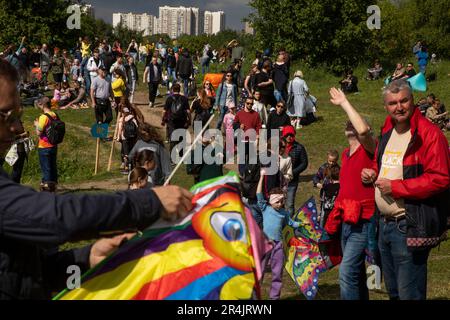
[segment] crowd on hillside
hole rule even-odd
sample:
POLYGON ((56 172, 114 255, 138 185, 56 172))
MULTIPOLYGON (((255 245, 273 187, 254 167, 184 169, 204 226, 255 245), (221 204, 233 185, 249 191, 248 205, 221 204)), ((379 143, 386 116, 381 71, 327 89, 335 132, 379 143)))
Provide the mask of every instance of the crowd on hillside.
MULTIPOLYGON (((52 55, 46 43, 28 55, 24 37, 19 47, 9 46, 3 54, 0 76, 17 85, 11 93, 53 88, 53 98, 37 95, 34 104, 42 113, 34 123, 42 175, 41 190, 55 193, 58 183, 57 160, 58 146, 64 138, 64 124, 57 114, 57 109, 93 107, 96 123, 110 125, 116 117, 116 132, 112 138, 121 143, 121 171, 128 176, 129 190, 147 190, 164 185, 171 174, 176 161, 172 160, 173 149, 182 157, 184 151, 177 148, 182 139, 172 135, 176 129, 188 129, 198 120, 204 128, 211 126, 211 116, 217 115, 215 126, 222 133, 224 154, 214 154, 214 158, 237 157, 243 200, 250 208, 257 223, 274 245, 270 258, 272 276, 270 299, 280 299, 284 256, 281 231, 286 224, 299 227, 291 218, 296 212, 295 201, 301 175, 309 164, 306 148, 298 140, 297 130, 317 120, 315 115, 317 99, 311 95, 302 70, 295 70, 291 80, 291 56, 282 48, 273 54, 268 50, 256 55, 247 74, 242 74, 243 60, 249 58, 236 40, 227 45, 224 71, 218 75, 208 73, 209 65, 217 55, 207 43, 197 62, 187 48, 166 44, 162 38, 155 45, 141 46, 134 40, 123 50, 120 41, 92 41, 81 37, 71 52, 54 47, 52 55), (154 124, 146 122, 141 111, 136 105, 136 90, 139 80, 148 85, 148 108, 156 108, 156 98, 165 86, 167 90, 161 123, 166 129, 166 138, 161 137, 154 124), (258 157, 256 163, 251 161, 252 150, 259 148, 276 157, 276 169, 273 174, 258 157), (279 132, 278 148, 270 143, 258 145, 263 128, 279 132), (203 79, 201 88, 196 88, 196 63, 200 64, 203 79), (144 63, 144 73, 139 76, 138 65, 144 63), (12 74, 10 67, 14 67, 17 77, 12 74)), ((340 106, 349 118, 344 130, 349 146, 342 152, 340 166, 338 150, 330 150, 324 163, 313 178, 313 185, 320 190, 321 204, 318 217, 328 236, 342 239, 342 260, 340 270, 341 299, 368 299, 364 265, 366 256, 373 258, 380 256, 388 292, 391 299, 426 299, 426 266, 430 249, 440 242, 446 227, 449 183, 449 153, 447 140, 440 130, 449 125, 444 105, 433 95, 415 105, 411 89, 405 79, 412 76, 412 71, 395 72, 383 92, 387 117, 380 140, 375 139, 369 124, 347 100, 346 93, 358 92, 357 79, 349 69, 341 83, 341 90, 332 88, 330 94, 332 104, 340 106)), ((14 111, 16 158, 13 170, 14 180, 19 183, 24 161, 30 148, 22 138, 29 138, 20 121, 21 106, 17 105, 14 110, 2 110, 0 121, 10 121, 14 111)), ((187 165, 186 169, 196 183, 223 175, 223 163, 203 161, 187 165)), ((204 149, 222 140, 205 134, 196 148, 204 149)), ((368 72, 368 79, 378 79, 383 72, 378 60, 368 72)))

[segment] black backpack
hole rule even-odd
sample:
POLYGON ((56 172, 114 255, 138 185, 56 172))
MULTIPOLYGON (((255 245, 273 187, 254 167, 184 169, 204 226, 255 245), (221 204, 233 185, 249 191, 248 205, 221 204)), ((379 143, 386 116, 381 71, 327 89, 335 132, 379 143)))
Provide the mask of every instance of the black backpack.
POLYGON ((180 95, 177 97, 173 97, 173 100, 170 107, 170 119, 173 123, 182 124, 186 122, 187 120, 186 110, 184 108, 183 104, 183 100, 180 95))
POLYGON ((65 134, 65 122, 61 121, 57 114, 55 112, 56 118, 56 119, 51 116, 48 113, 44 114, 48 117, 49 121, 49 122, 45 129, 45 134, 50 144, 55 145, 59 144, 63 141, 65 134))
POLYGON ((124 127, 124 135, 125 139, 129 139, 136 138, 138 134, 138 128, 136 124, 133 120, 135 119, 133 118, 125 122, 124 127))

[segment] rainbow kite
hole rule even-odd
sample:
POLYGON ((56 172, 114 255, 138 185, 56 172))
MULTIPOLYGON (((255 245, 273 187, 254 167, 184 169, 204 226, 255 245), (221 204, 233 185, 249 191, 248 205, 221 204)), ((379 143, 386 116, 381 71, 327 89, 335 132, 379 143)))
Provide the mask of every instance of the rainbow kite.
POLYGON ((191 191, 196 195, 193 200, 194 208, 192 213, 178 226, 152 228, 133 238, 107 259, 83 276, 81 287, 70 291, 66 289, 54 299, 74 300, 157 300, 161 299, 178 300, 252 299, 259 297, 258 277, 260 272, 259 257, 267 251, 264 245, 267 240, 258 233, 259 239, 249 229, 248 219, 252 217, 242 203, 239 188, 239 180, 236 174, 231 173, 226 176, 208 181, 194 186, 191 191), (263 248, 263 252, 257 252, 256 247, 263 248))

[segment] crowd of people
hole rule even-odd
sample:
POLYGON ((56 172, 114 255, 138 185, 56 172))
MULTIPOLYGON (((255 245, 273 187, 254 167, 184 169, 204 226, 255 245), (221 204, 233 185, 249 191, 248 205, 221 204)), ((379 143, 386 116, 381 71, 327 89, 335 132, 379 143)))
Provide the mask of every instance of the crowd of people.
MULTIPOLYGON (((178 129, 189 129, 196 120, 206 129, 214 113, 219 113, 215 127, 223 136, 223 140, 211 135, 204 135, 198 148, 204 149, 224 140, 224 154, 213 154, 214 158, 237 157, 243 200, 249 207, 255 220, 275 247, 264 260, 272 265, 270 299, 280 299, 284 257, 282 231, 285 225, 300 227, 291 218, 296 213, 295 201, 301 174, 307 169, 309 161, 305 146, 297 140, 297 130, 315 120, 316 99, 311 95, 302 70, 296 70, 290 80, 291 58, 284 48, 279 50, 272 61, 270 52, 258 53, 247 75, 242 75, 244 52, 236 41, 226 46, 231 63, 223 72, 217 89, 206 76, 200 89, 194 88, 196 74, 194 60, 187 48, 166 45, 162 39, 154 46, 139 46, 134 39, 123 51, 119 40, 110 45, 106 40, 90 42, 85 36, 76 43, 72 61, 68 51, 55 48, 51 57, 47 44, 43 45, 23 70, 24 38, 18 50, 8 46, 6 59, 0 59, 0 93, 1 151, 5 152, 13 141, 29 136, 20 119, 23 110, 19 99, 21 87, 31 78, 31 65, 40 69, 39 86, 49 87, 48 73, 53 72, 54 98, 40 97, 35 102, 41 114, 34 124, 39 141, 38 151, 42 174, 41 193, 20 186, 20 175, 11 182, 2 171, 0 182, 5 191, 0 195, 0 212, 9 212, 0 236, 10 248, 23 248, 19 252, 38 252, 39 256, 29 267, 46 273, 32 272, 30 277, 19 271, 25 263, 21 254, 1 249, 12 262, 0 265, 0 298, 25 298, 48 297, 47 287, 59 286, 60 265, 77 262, 87 268, 99 259, 99 247, 109 244, 109 252, 130 236, 98 240, 94 245, 71 252, 63 259, 56 254, 48 255, 41 245, 56 247, 65 241, 100 237, 100 231, 146 227, 159 218, 183 217, 190 211, 192 194, 175 186, 163 187, 172 173, 174 150, 184 138, 172 135, 178 129), (56 109, 82 107, 88 101, 93 106, 97 124, 109 124, 117 118, 115 139, 121 143, 121 171, 128 176, 128 191, 105 196, 62 196, 56 194, 58 180, 57 161, 58 144, 62 142, 64 124, 57 114, 56 109), (160 88, 168 88, 161 123, 166 129, 165 142, 153 124, 146 122, 135 100, 139 77, 137 65, 140 61, 146 64, 141 81, 148 84, 149 107, 153 109, 160 88), (251 161, 252 151, 258 148, 277 160, 274 173, 258 157, 256 162, 251 161), (259 145, 262 129, 279 133, 276 144, 259 145), (108 219, 99 215, 105 210, 112 211, 108 219), (49 222, 37 227, 33 222, 41 219, 49 222), (40 268, 59 259, 50 269, 40 268), (14 274, 14 281, 8 281, 8 274, 14 274), (63 212, 67 218, 57 219, 63 212)), ((440 130, 449 125, 444 105, 433 95, 415 105, 412 91, 405 79, 413 75, 412 64, 405 71, 400 63, 383 92, 384 106, 388 114, 379 141, 375 138, 370 125, 349 102, 345 93, 358 92, 357 79, 349 69, 341 83, 341 89, 330 88, 331 103, 342 108, 349 120, 343 129, 349 145, 341 155, 340 166, 338 150, 330 150, 324 163, 313 178, 313 185, 320 190, 321 205, 318 218, 328 236, 341 239, 342 261, 338 272, 342 299, 369 299, 365 267, 365 255, 379 257, 390 299, 426 299, 427 258, 431 249, 442 241, 446 230, 449 204, 450 164, 448 141, 440 130)), ((192 162, 185 168, 197 183, 223 175, 223 162, 208 163, 202 159, 200 163, 192 162)), ((208 73, 209 63, 218 55, 207 43, 199 61, 204 74, 208 73)), ((376 61, 367 78, 373 80, 381 77, 382 65, 376 61)), ((181 158, 185 150, 175 149, 181 158)), ((417 55, 422 55, 425 50, 422 46, 417 55)))

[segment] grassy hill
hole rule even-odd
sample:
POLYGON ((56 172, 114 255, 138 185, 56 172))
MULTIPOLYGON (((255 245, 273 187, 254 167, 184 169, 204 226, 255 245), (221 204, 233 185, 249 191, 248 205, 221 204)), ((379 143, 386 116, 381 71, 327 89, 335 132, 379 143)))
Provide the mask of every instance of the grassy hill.
MULTIPOLYGON (((326 161, 326 154, 328 149, 336 149, 341 153, 346 146, 346 140, 344 134, 344 127, 347 117, 340 107, 333 106, 329 101, 328 89, 332 86, 338 86, 339 79, 323 69, 314 70, 294 62, 291 68, 291 73, 298 69, 302 70, 312 95, 318 98, 318 111, 319 121, 297 131, 297 140, 305 146, 309 159, 309 166, 302 176, 296 199, 296 208, 301 205, 312 196, 318 197, 318 191, 312 187, 311 179, 320 165, 326 161)), ((62 119, 68 123, 66 141, 59 147, 58 165, 61 183, 78 183, 94 180, 104 180, 118 176, 119 159, 116 152, 114 172, 110 173, 104 173, 109 153, 110 144, 102 145, 101 151, 102 163, 102 173, 95 177, 93 176, 95 156, 95 139, 90 137, 89 128, 94 122, 94 114, 92 109, 85 110, 66 110, 58 112, 62 119)), ((359 93, 350 95, 349 99, 359 112, 369 120, 377 136, 386 116, 382 103, 381 90, 384 81, 365 81, 366 69, 361 67, 353 71, 359 79, 359 93)), ((450 261, 450 242, 447 241, 433 251, 429 261, 428 282, 428 296, 432 299, 450 299, 450 272, 448 268, 450 261)), ((415 101, 433 92, 445 104, 450 108, 450 61, 443 61, 434 67, 437 72, 437 80, 428 84, 428 91, 424 93, 414 93, 415 101)), ((339 299, 339 287, 337 269, 325 273, 320 279, 318 299, 339 299)), ((30 156, 24 172, 24 183, 36 187, 40 179, 40 172, 36 150, 30 156)), ((285 273, 282 299, 299 299, 303 298, 285 273)), ((181 168, 172 183, 188 188, 192 187, 193 179, 181 168)), ((24 117, 25 125, 31 130, 33 121, 38 115, 37 110, 27 108, 24 117)), ((386 293, 382 290, 371 293, 371 299, 387 299, 386 293)), ((269 275, 265 278, 265 297, 267 298, 269 275)), ((141 84, 138 91, 146 92, 146 87, 141 84)), ((213 65, 213 70, 220 70, 223 68, 213 65)), ((446 137, 450 139, 450 133, 446 131, 446 137)))

